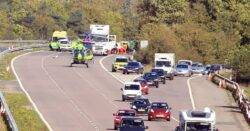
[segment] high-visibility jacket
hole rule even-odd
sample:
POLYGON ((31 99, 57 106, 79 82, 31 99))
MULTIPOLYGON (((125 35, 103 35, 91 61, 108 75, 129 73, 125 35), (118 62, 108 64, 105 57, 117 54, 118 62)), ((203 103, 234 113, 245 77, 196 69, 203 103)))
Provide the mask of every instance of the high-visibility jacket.
POLYGON ((51 42, 50 44, 53 49, 58 49, 60 46, 59 42, 51 42))

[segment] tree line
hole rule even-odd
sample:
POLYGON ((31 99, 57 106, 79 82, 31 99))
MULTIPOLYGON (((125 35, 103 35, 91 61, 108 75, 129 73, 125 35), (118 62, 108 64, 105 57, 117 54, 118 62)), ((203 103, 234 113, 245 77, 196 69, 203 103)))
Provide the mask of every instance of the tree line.
POLYGON ((64 30, 73 36, 88 30, 91 23, 106 24, 110 24, 112 34, 116 34, 119 40, 149 40, 149 46, 145 49, 139 50, 135 57, 146 64, 152 63, 154 52, 175 52, 177 58, 188 59, 205 63, 211 63, 228 64, 236 70, 238 76, 249 79, 250 75, 250 9, 250 4, 249 0, 135 0, 45 0, 0 0, 0 39, 47 39, 51 37, 54 30, 64 30))

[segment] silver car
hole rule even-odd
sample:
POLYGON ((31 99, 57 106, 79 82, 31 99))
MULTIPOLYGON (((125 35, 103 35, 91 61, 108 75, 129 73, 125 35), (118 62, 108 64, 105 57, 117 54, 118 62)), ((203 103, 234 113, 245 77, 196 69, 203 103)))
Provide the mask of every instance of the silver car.
POLYGON ((190 77, 192 74, 190 66, 186 64, 179 64, 176 66, 176 70, 175 74, 178 76, 186 76, 190 77))
POLYGON ((204 76, 205 72, 205 66, 204 68, 203 64, 199 63, 196 63, 192 65, 191 69, 193 74, 203 74, 204 76))

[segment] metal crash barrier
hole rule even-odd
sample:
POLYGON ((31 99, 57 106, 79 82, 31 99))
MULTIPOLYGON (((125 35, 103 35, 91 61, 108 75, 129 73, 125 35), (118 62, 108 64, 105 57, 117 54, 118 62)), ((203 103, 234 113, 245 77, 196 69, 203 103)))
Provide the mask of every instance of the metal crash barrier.
POLYGON ((240 88, 239 84, 224 77, 218 74, 212 74, 208 77, 211 77, 211 81, 218 85, 221 89, 222 88, 226 89, 230 91, 234 99, 238 105, 238 106, 243 114, 247 122, 250 124, 250 102, 247 97, 244 93, 244 89, 240 88))
MULTIPOLYGON (((9 53, 15 52, 18 51, 30 49, 35 48, 45 47, 48 46, 47 41, 41 40, 3 40, 5 41, 0 41, 0 45, 1 44, 6 47, 8 47, 7 49, 1 52, 0 53, 0 58, 1 60, 3 56, 9 53)), ((18 128, 9 108, 6 102, 2 92, 0 90, 0 113, 3 117, 7 125, 9 130, 14 131, 18 131, 18 128)))
POLYGON ((0 93, 0 110, 1 116, 3 116, 6 121, 6 122, 8 125, 9 130, 14 131, 18 131, 18 129, 15 121, 10 111, 8 106, 2 93, 1 91, 0 93))

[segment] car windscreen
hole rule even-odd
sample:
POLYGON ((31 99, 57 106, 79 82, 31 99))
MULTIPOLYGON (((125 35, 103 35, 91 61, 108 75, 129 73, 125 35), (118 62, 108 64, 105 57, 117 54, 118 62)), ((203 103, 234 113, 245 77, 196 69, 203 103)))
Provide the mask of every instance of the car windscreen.
POLYGON ((138 85, 132 84, 130 85, 125 85, 125 90, 139 90, 140 88, 140 86, 138 85))
POLYGON ((137 127, 144 127, 144 123, 142 119, 123 119, 122 124, 122 126, 131 126, 134 127, 132 126, 137 127))
POLYGON ((92 35, 91 38, 92 41, 97 42, 108 42, 108 38, 101 36, 96 36, 92 35))
POLYGON ((143 78, 148 79, 154 79, 158 78, 158 75, 155 73, 145 73, 143 77, 143 78))
POLYGON ((188 65, 177 65, 177 68, 188 68, 188 65))
POLYGON ((61 44, 68 44, 68 41, 60 41, 61 44))
POLYGON ((184 64, 191 65, 191 62, 187 61, 179 61, 178 64, 184 64))
POLYGON ((116 62, 126 62, 129 61, 125 58, 116 58, 116 62))
POLYGON ((155 72, 159 75, 161 76, 164 75, 164 71, 160 69, 152 69, 151 72, 155 72))
POLYGON ((120 111, 119 113, 118 111, 118 116, 135 116, 135 112, 129 111, 120 111))
POLYGON ((139 63, 137 62, 130 62, 129 61, 128 66, 139 66, 139 63))
POLYGON ((157 108, 166 108, 167 110, 168 106, 166 103, 152 103, 151 107, 152 109, 157 108))
POLYGON ((187 131, 211 131, 211 124, 209 123, 193 122, 187 122, 187 129, 186 127, 187 131))
POLYGON ((169 61, 156 61, 156 65, 157 67, 161 67, 165 66, 166 67, 171 67, 171 62, 169 61))

